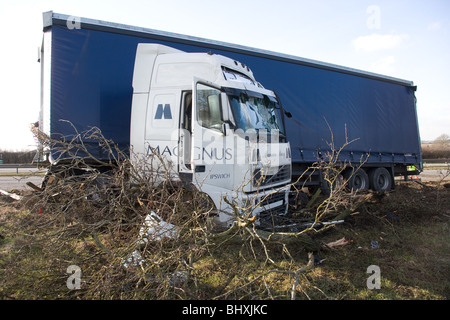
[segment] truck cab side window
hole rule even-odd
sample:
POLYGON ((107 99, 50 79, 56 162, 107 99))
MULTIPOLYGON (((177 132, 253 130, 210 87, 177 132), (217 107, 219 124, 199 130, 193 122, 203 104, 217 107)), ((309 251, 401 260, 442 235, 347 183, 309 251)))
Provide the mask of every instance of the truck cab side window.
POLYGON ((199 83, 197 86, 197 120, 201 126, 206 128, 218 130, 222 132, 223 128, 223 122, 221 113, 220 96, 220 90, 199 83))
POLYGON ((186 92, 184 96, 184 114, 182 115, 183 119, 182 128, 185 129, 191 133, 192 133, 191 125, 192 126, 191 120, 192 116, 191 117, 192 111, 192 92, 186 92))

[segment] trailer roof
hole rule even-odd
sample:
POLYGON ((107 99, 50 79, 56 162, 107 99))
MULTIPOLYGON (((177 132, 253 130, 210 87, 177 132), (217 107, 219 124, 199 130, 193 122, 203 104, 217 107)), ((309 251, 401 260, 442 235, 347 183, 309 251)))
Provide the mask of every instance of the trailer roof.
POLYGON ((413 81, 406 80, 374 73, 351 68, 314 60, 286 54, 234 44, 214 40, 151 29, 116 23, 55 13, 53 11, 43 12, 43 25, 44 31, 53 25, 62 25, 66 26, 70 23, 79 23, 81 28, 142 37, 151 38, 159 40, 166 40, 179 43, 200 45, 207 48, 214 49, 218 49, 243 54, 256 56, 308 66, 368 78, 379 80, 415 88, 413 81))

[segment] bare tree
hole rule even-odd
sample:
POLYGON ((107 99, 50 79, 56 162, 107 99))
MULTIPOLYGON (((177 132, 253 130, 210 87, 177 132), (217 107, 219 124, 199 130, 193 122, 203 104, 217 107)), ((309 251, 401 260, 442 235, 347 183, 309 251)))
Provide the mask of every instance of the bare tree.
POLYGON ((444 133, 445 134, 442 134, 435 139, 434 142, 435 143, 443 145, 447 145, 450 144, 450 137, 449 135, 444 133))
MULTIPOLYGON (((17 224, 17 232, 26 235, 27 242, 40 247, 49 258, 47 270, 63 270, 70 264, 79 265, 83 271, 83 280, 80 291, 68 292, 66 288, 59 288, 57 294, 64 297, 136 299, 147 298, 225 298, 243 296, 254 298, 272 297, 275 284, 270 279, 275 275, 288 277, 293 280, 289 298, 297 298, 297 289, 307 295, 301 288, 302 275, 314 267, 314 253, 321 249, 323 245, 315 238, 322 232, 332 227, 356 209, 358 198, 355 192, 346 191, 341 171, 349 166, 338 161, 340 150, 334 150, 320 162, 316 163, 310 170, 322 170, 330 191, 320 199, 318 191, 305 209, 280 220, 286 225, 282 228, 260 229, 252 207, 242 208, 232 199, 226 200, 233 209, 235 221, 231 228, 222 232, 215 232, 209 226, 209 216, 214 207, 202 191, 184 188, 173 181, 169 164, 153 167, 152 163, 165 163, 149 158, 138 164, 131 163, 128 156, 122 153, 114 143, 104 138, 98 129, 94 128, 83 133, 77 133, 68 141, 46 141, 59 149, 59 153, 69 159, 63 167, 49 171, 42 189, 23 200, 30 213, 17 224), (198 265, 230 246, 234 248, 240 248, 239 257, 261 261, 261 266, 272 266, 267 270, 254 270, 255 274, 248 274, 234 284, 229 283, 219 286, 220 290, 206 296, 202 289, 203 275, 198 272, 198 265), (95 158, 84 143, 86 139, 97 141, 110 156, 107 160, 95 158), (293 245, 301 248, 310 255, 305 264, 298 263, 288 247, 293 245), (278 251, 290 264, 280 263, 278 251)), ((234 278, 230 269, 230 281, 234 278)))

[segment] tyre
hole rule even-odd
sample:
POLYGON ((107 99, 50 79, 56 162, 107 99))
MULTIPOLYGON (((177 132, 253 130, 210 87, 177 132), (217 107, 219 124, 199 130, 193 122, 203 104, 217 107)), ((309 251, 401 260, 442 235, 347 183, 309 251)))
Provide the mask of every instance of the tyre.
POLYGON ((344 178, 342 174, 332 170, 327 170, 322 172, 322 180, 320 185, 320 189, 321 189, 323 194, 327 196, 331 194, 332 190, 336 191, 344 187, 344 178))
POLYGON ((391 175, 387 169, 383 167, 379 167, 379 168, 372 169, 369 173, 369 178, 370 188, 375 191, 389 191, 392 187, 393 182, 392 179, 391 175))
POLYGON ((345 172, 344 175, 345 180, 347 184, 347 188, 351 191, 361 191, 369 189, 369 177, 365 170, 361 169, 350 169, 345 172))

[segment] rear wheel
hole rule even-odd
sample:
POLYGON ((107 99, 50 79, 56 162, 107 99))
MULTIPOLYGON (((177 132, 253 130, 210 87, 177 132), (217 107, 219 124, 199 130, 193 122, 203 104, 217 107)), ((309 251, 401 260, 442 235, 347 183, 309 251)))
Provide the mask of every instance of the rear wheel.
POLYGON ((345 181, 346 179, 347 187, 352 191, 360 191, 367 190, 369 187, 369 177, 366 172, 362 169, 358 169, 350 169, 345 172, 344 175, 345 181))
POLYGON ((337 172, 330 169, 322 172, 322 179, 321 183, 320 188, 321 189, 323 194, 329 196, 331 193, 333 189, 335 191, 338 190, 344 186, 344 178, 342 174, 337 172))
POLYGON ((388 191, 392 188, 392 184, 393 184, 392 178, 389 172, 386 168, 382 167, 377 168, 373 169, 369 172, 369 176, 370 188, 375 191, 388 191))

